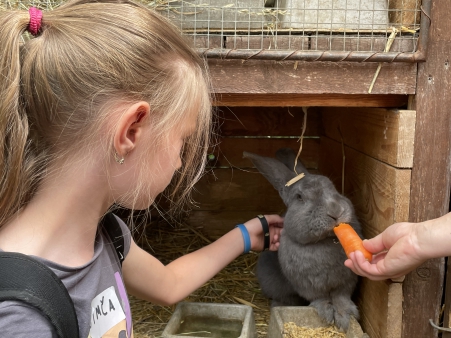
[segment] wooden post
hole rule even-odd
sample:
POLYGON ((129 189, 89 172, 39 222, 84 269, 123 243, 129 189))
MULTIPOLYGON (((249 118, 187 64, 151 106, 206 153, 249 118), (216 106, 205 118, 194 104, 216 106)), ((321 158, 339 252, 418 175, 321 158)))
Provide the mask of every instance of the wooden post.
MULTIPOLYGON (((431 13, 427 13, 431 19, 431 26, 427 49, 427 62, 419 64, 417 81, 416 104, 417 111, 413 167, 412 172, 412 185, 410 197, 410 204, 409 221, 418 222, 439 217, 448 212, 448 207, 450 191, 451 107, 451 26, 449 0, 433 0, 431 13)), ((437 324, 440 311, 444 277, 444 258, 429 261, 406 276, 403 286, 404 301, 403 306, 404 312, 402 334, 402 338, 423 337, 437 337, 438 332, 429 325, 429 318, 437 324)))

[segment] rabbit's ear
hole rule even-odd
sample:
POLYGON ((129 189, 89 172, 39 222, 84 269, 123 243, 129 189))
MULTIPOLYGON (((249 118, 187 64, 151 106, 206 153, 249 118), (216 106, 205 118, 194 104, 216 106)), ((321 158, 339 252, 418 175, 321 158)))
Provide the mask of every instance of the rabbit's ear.
POLYGON ((252 153, 247 152, 243 152, 243 157, 250 159, 255 166, 258 170, 274 187, 278 191, 282 198, 284 198, 283 193, 285 188, 285 184, 295 176, 294 172, 289 170, 284 164, 276 159, 267 157, 260 156, 252 153))
MULTIPOLYGON (((294 166, 295 160, 297 155, 293 149, 289 148, 282 148, 276 151, 276 158, 280 161, 292 171, 294 172, 294 166)), ((299 159, 298 160, 296 166, 296 170, 297 174, 303 173, 307 176, 308 172, 299 159)))

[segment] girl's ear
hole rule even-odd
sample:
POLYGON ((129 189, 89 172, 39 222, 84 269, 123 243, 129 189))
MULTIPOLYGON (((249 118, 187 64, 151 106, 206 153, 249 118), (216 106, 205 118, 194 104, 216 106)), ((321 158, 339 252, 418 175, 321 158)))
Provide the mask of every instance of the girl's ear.
POLYGON ((121 117, 117 125, 113 140, 115 150, 118 156, 123 158, 136 147, 137 141, 141 138, 143 131, 143 121, 150 115, 150 107, 148 103, 144 101, 140 101, 130 106, 121 117))

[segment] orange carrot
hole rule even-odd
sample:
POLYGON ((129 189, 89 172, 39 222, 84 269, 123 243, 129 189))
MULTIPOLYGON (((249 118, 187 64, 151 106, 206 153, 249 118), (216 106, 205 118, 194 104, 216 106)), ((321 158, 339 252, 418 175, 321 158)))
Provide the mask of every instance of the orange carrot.
POLYGON ((340 223, 339 226, 335 227, 334 230, 335 235, 337 236, 342 246, 343 247, 348 258, 350 253, 356 251, 361 251, 367 260, 371 262, 372 258, 372 254, 367 250, 363 246, 362 240, 353 228, 348 224, 344 223, 340 223))

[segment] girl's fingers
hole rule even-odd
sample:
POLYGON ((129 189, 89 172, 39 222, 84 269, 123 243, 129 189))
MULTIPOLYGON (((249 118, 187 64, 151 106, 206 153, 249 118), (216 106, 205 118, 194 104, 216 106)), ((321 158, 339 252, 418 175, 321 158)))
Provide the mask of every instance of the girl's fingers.
POLYGON ((283 227, 283 220, 284 220, 281 216, 274 214, 270 214, 272 215, 264 215, 270 226, 279 227, 283 227))

